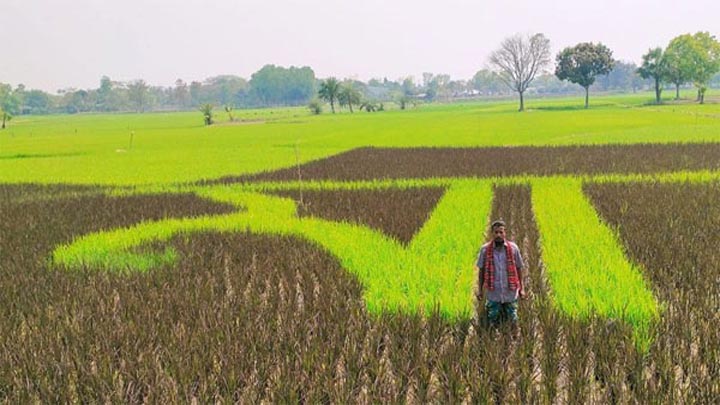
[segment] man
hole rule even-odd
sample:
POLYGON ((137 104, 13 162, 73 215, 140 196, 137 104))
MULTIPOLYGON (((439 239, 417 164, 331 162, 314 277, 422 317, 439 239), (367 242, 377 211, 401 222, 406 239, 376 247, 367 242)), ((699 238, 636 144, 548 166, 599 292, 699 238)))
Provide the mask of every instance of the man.
POLYGON ((478 290, 478 301, 482 301, 484 292, 487 289, 485 307, 489 324, 496 327, 504 319, 510 320, 515 328, 517 328, 518 317, 517 312, 518 305, 517 300, 525 297, 525 293, 522 280, 523 260, 518 247, 515 243, 506 239, 506 225, 504 221, 498 220, 492 223, 493 240, 483 245, 479 252, 475 268, 478 272, 479 277, 478 290))

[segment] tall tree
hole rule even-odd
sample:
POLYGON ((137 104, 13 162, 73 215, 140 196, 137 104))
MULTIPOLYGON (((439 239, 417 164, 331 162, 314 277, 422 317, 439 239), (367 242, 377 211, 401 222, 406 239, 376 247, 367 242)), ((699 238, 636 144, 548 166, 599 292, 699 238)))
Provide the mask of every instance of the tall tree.
POLYGON ((173 92, 173 96, 174 102, 178 107, 182 108, 186 108, 190 105, 191 101, 191 97, 189 89, 187 84, 181 79, 177 79, 175 82, 175 86, 173 92))
POLYGON ((149 95, 149 87, 144 80, 140 79, 127 84, 128 96, 130 101, 134 106, 137 112, 144 112, 149 100, 148 93, 149 95))
POLYGON ((341 83, 337 96, 338 101, 341 106, 348 106, 352 114, 353 112, 353 105, 359 105, 361 101, 362 97, 361 93, 355 89, 351 82, 341 83))
POLYGON ((560 80, 566 80, 581 85, 585 90, 585 108, 589 107, 589 87, 594 83, 597 76, 608 74, 612 69, 614 65, 614 60, 612 56, 612 51, 602 44, 584 43, 580 43, 573 47, 568 47, 563 50, 557 55, 556 60, 557 64, 555 74, 560 80))
POLYGON ((700 104, 704 104, 705 93, 710 81, 716 73, 720 72, 720 42, 708 32, 697 32, 693 37, 693 67, 691 76, 694 84, 698 91, 698 100, 700 104))
POLYGON ((97 93, 95 109, 101 111, 112 111, 115 107, 113 104, 113 87, 114 85, 111 79, 107 76, 103 76, 100 82, 100 86, 97 91, 97 93))
POLYGON ((403 79, 401 84, 398 89, 395 93, 395 98, 401 110, 405 110, 408 104, 414 104, 415 97, 417 90, 416 86, 412 77, 407 77, 403 79))
POLYGON ((530 36, 515 35, 507 38, 501 43, 500 48, 494 51, 490 56, 489 62, 498 72, 501 79, 506 85, 519 94, 520 102, 519 112, 524 110, 524 94, 528 87, 539 71, 550 63, 550 42, 541 32, 530 36))
POLYGON ((318 92, 318 96, 322 99, 330 103, 333 114, 335 113, 335 102, 337 101, 340 90, 340 84, 338 80, 334 77, 330 77, 320 83, 320 87, 318 92))
POLYGON ((662 82, 668 75, 667 63, 664 57, 662 48, 657 47, 653 49, 649 49, 647 53, 642 56, 642 65, 637 70, 638 74, 645 79, 650 79, 654 80, 654 84, 656 99, 656 103, 661 103, 662 82))
POLYGON ((692 66, 693 40, 691 34, 684 34, 672 39, 665 51, 664 55, 667 68, 667 79, 676 86, 676 100, 680 99, 680 95, 679 90, 681 86, 691 80, 693 67, 692 66))

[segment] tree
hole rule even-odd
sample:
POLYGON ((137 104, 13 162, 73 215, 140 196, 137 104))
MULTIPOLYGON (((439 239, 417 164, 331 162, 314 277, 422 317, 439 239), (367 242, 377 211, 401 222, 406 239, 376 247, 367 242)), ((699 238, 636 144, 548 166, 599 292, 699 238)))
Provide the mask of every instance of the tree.
POLYGON ((249 86, 248 82, 244 79, 240 77, 232 75, 221 75, 205 79, 203 86, 206 90, 208 99, 221 105, 228 105, 243 101, 239 96, 248 90, 249 86))
POLYGON ((127 85, 129 99, 136 109, 137 112, 144 112, 149 100, 148 94, 149 92, 149 87, 144 80, 140 79, 132 82, 127 85))
POLYGON ((312 114, 314 115, 318 115, 322 113, 322 106, 321 102, 317 99, 313 99, 308 103, 308 107, 312 114))
POLYGON ((662 48, 657 47, 653 49, 649 49, 647 53, 642 56, 642 65, 637 70, 638 74, 645 79, 653 79, 657 104, 661 103, 662 82, 668 75, 668 71, 667 62, 664 57, 662 48))
POLYGON ((520 102, 519 111, 524 111, 524 93, 539 71, 550 63, 550 42, 541 32, 527 37, 518 34, 507 38, 501 43, 500 48, 494 51, 490 56, 489 62, 498 72, 500 78, 506 85, 519 94, 520 102))
POLYGON ((90 95, 88 91, 84 90, 77 90, 73 88, 66 89, 58 91, 63 95, 61 104, 66 113, 73 114, 90 111, 92 106, 90 102, 90 95))
POLYGON ((680 98, 679 87, 691 80, 692 72, 692 55, 693 40, 691 35, 685 34, 672 39, 665 52, 665 59, 667 66, 667 79, 676 86, 676 101, 680 98))
POLYGON ((427 73, 423 73, 423 89, 425 93, 425 99, 428 101, 432 101, 438 98, 447 97, 449 93, 449 87, 451 80, 450 76, 447 74, 436 74, 425 72, 427 73))
POLYGON ((288 68, 272 65, 266 65, 252 75, 249 83, 250 87, 250 92, 260 104, 267 106, 276 105, 302 105, 308 103, 315 93, 315 89, 316 79, 313 70, 307 66, 300 68, 292 66, 288 68))
POLYGON ((394 92, 394 97, 395 102, 399 105, 401 110, 405 110, 408 104, 414 104, 416 91, 416 87, 412 77, 407 77, 403 79, 399 89, 394 92))
POLYGON ((698 91, 698 100, 700 104, 704 104, 704 96, 710 81, 716 73, 720 72, 720 44, 715 37, 706 32, 698 32, 692 36, 693 41, 691 57, 693 62, 691 73, 691 78, 698 91))
POLYGON ((214 106, 213 105, 209 103, 205 103, 200 106, 199 109, 201 112, 203 116, 205 125, 208 126, 213 124, 213 110, 214 106))
POLYGON ((556 60, 557 64, 555 74, 560 80, 566 80, 581 85, 585 90, 585 108, 589 107, 589 87, 594 83, 597 76, 608 74, 612 69, 614 65, 614 61, 612 57, 612 52, 604 45, 600 43, 596 44, 590 43, 580 43, 573 47, 568 47, 563 50, 557 55, 556 60))
POLYGON ((472 88, 480 94, 490 96, 500 94, 507 92, 507 87, 502 81, 497 73, 487 69, 481 69, 473 77, 471 81, 472 88))
POLYGON ((608 74, 599 76, 594 84, 591 88, 595 89, 596 88, 605 91, 626 91, 630 90, 634 92, 641 86, 643 85, 644 80, 638 75, 637 71, 638 67, 635 63, 631 62, 615 61, 613 68, 608 74))
POLYGON ((340 90, 340 84, 336 78, 331 77, 321 82, 319 92, 318 90, 318 95, 321 99, 326 101, 330 103, 333 114, 335 113, 335 101, 337 100, 340 90))
POLYGON ((27 113, 32 114, 47 114, 50 109, 50 102, 51 104, 50 96, 46 93, 40 90, 31 90, 26 93, 23 109, 27 111, 27 113))
POLYGON ((114 103, 113 88, 114 84, 111 79, 107 76, 103 76, 100 82, 100 86, 97 90, 97 95, 96 100, 95 109, 101 111, 110 111, 115 109, 114 103))
POLYGON ((348 106, 352 114, 353 112, 353 104, 358 106, 361 102, 362 96, 359 91, 355 89, 351 83, 344 83, 340 84, 340 88, 338 92, 337 97, 340 106, 348 106))
POLYGON ((11 86, 7 84, 0 83, 0 115, 2 115, 2 124, 0 129, 5 129, 8 121, 11 120, 13 115, 19 113, 20 104, 19 100, 13 91, 11 86))
POLYGON ((191 101, 190 90, 189 92, 188 85, 181 79, 177 79, 175 82, 175 86, 173 92, 173 96, 174 102, 178 107, 182 108, 186 108, 190 105, 191 101))

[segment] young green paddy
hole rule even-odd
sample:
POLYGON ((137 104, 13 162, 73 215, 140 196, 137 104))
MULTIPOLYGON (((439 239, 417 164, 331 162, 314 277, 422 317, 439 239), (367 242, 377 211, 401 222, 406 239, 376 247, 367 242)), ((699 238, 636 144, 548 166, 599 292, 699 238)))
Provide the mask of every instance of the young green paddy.
POLYGON ((175 113, 16 117, 6 131, 0 131, 0 182, 81 183, 124 185, 186 182, 275 169, 328 156, 361 146, 398 147, 423 146, 477 146, 597 144, 611 143, 720 141, 720 108, 717 104, 645 105, 651 94, 628 96, 596 97, 589 110, 580 109, 578 99, 530 100, 527 113, 516 113, 514 101, 421 106, 413 110, 312 116, 303 108, 275 110, 255 110, 238 113, 246 121, 234 124, 224 123, 204 128, 200 112, 175 113))

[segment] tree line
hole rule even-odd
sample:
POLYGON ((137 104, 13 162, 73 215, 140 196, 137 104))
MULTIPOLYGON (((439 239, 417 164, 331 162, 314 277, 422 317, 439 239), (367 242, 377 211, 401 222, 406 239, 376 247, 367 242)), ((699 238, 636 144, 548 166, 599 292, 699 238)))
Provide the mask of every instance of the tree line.
POLYGON ((547 95, 575 94, 584 90, 586 108, 589 103, 589 91, 633 92, 644 89, 654 89, 657 103, 661 102, 661 94, 666 85, 674 85, 677 99, 681 87, 691 84, 697 88, 697 102, 704 103, 707 87, 720 86, 720 45, 715 37, 706 32, 676 36, 667 46, 650 49, 642 58, 641 66, 613 59, 611 50, 601 43, 582 43, 563 49, 556 55, 554 72, 547 70, 552 61, 549 40, 542 34, 525 36, 515 35, 505 39, 489 58, 487 68, 479 70, 470 80, 453 80, 448 74, 423 73, 420 83, 409 77, 393 80, 375 78, 365 82, 352 79, 339 80, 333 77, 323 80, 318 79, 310 67, 287 67, 266 65, 246 79, 235 75, 222 75, 188 83, 179 78, 172 87, 152 86, 141 79, 122 83, 104 75, 96 89, 63 89, 54 94, 40 90, 0 83, 0 115, 3 129, 14 115, 60 113, 170 111, 204 109, 220 105, 229 112, 235 108, 308 105, 313 112, 320 113, 326 101, 333 113, 339 108, 346 108, 350 111, 363 110, 371 112, 384 109, 385 103, 394 102, 402 109, 419 102, 443 101, 464 98, 505 96, 515 93, 520 97, 520 110, 524 110, 526 94, 547 95))

